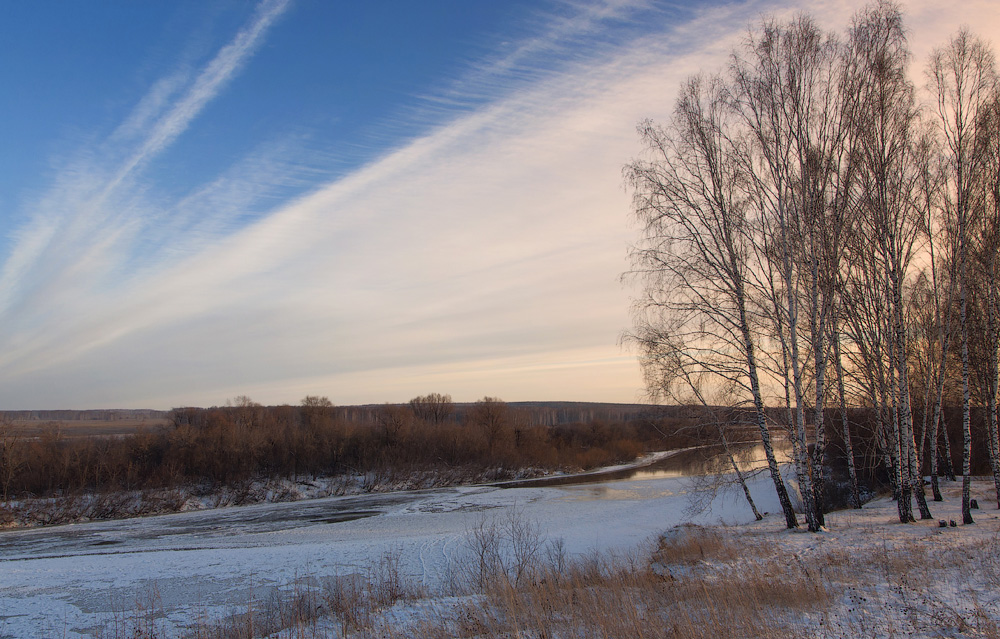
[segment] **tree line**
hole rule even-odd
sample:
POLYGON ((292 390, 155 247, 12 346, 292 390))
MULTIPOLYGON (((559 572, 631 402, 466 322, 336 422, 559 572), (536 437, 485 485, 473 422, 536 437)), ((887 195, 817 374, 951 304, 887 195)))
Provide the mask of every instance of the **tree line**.
POLYGON ((319 477, 388 473, 401 475, 450 471, 454 481, 513 478, 527 472, 586 469, 633 460, 644 452, 674 445, 692 445, 692 436, 682 433, 665 437, 691 420, 656 417, 618 421, 537 425, 531 414, 490 396, 460 407, 458 414, 450 396, 432 393, 403 404, 338 408, 326 397, 306 396, 298 406, 263 406, 242 395, 218 408, 176 408, 169 413, 169 426, 117 437, 67 437, 54 425, 35 438, 22 435, 9 419, 0 425, 0 495, 3 501, 28 496, 58 496, 85 492, 166 488, 180 485, 205 484, 208 488, 257 479, 288 478, 306 481, 319 477))
POLYGON ((951 473, 952 446, 960 447, 963 521, 971 524, 970 487, 975 435, 982 438, 1000 496, 1000 451, 997 410, 1000 339, 1000 266, 997 259, 1000 210, 1000 100, 994 54, 985 42, 964 28, 931 54, 920 86, 911 78, 911 56, 902 12, 898 4, 880 0, 858 11, 844 34, 826 31, 805 13, 788 20, 764 19, 749 31, 722 71, 692 76, 681 85, 671 118, 664 125, 645 120, 638 127, 645 154, 624 167, 641 236, 630 252, 633 267, 625 276, 640 283, 641 293, 634 305, 634 326, 625 338, 639 350, 648 391, 655 399, 743 407, 751 412, 788 528, 799 524, 771 442, 779 434, 791 441, 793 465, 808 529, 820 530, 829 462, 828 444, 834 432, 844 448, 856 507, 860 504, 850 408, 866 407, 875 418, 868 435, 897 497, 900 521, 914 521, 913 501, 923 519, 932 517, 922 478, 925 468, 931 476, 932 500, 941 500, 939 476, 951 473), (942 417, 952 407, 961 415, 958 441, 952 442, 942 417))

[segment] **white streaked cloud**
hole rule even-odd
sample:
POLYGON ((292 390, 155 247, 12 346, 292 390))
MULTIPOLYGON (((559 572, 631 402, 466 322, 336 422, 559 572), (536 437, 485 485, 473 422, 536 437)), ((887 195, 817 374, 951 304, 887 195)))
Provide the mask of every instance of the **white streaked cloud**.
POLYGON ((133 116, 125 122, 125 127, 135 131, 146 131, 147 121, 152 120, 140 145, 118 170, 106 189, 113 189, 133 171, 158 154, 180 135, 201 111, 225 86, 255 51, 271 25, 288 7, 290 0, 262 0, 249 24, 239 31, 233 40, 219 51, 217 55, 206 65, 179 99, 170 104, 168 98, 173 91, 175 77, 168 78, 165 82, 158 83, 133 116), (164 113, 157 118, 153 114, 158 106, 164 106, 164 113))
MULTIPOLYGON (((0 405, 7 407, 208 405, 243 392, 263 402, 294 402, 306 394, 327 395, 339 403, 400 401, 427 391, 449 392, 458 400, 473 400, 486 394, 512 399, 631 401, 641 397, 639 367, 615 342, 628 324, 628 292, 618 284, 632 230, 619 170, 638 149, 633 126, 642 117, 667 118, 676 86, 690 72, 719 68, 748 25, 764 10, 789 11, 795 8, 769 1, 724 5, 643 38, 571 61, 401 146, 355 172, 273 209, 249 225, 236 223, 279 185, 303 178, 294 145, 268 144, 188 195, 171 201, 159 195, 141 166, 171 143, 252 54, 286 3, 266 1, 246 28, 199 73, 173 75, 158 83, 110 139, 108 156, 75 162, 36 207, 36 217, 21 231, 0 275, 0 405)), ((592 4, 490 65, 506 73, 526 59, 634 9, 624 3, 592 4)), ((928 0, 908 6, 914 43, 941 43, 960 23, 974 20, 988 3, 971 2, 945 16, 928 0)), ((808 6, 823 24, 843 27, 860 2, 808 6)))
MULTIPOLYGON (((11 344, 0 357, 0 363, 16 372, 46 366, 54 351, 68 357, 94 342, 61 344, 59 337, 93 306, 109 302, 122 293, 122 284, 142 272, 143 260, 132 261, 149 234, 158 234, 154 224, 172 212, 147 197, 148 186, 127 178, 175 140, 253 54, 267 30, 288 6, 288 0, 263 0, 250 21, 189 83, 185 72, 175 72, 157 82, 107 141, 67 162, 52 189, 31 208, 27 224, 14 232, 14 247, 0 272, 0 311, 5 319, 5 336, 11 344)), ((221 216, 218 210, 199 219, 199 225, 210 225, 221 216)), ((167 239, 176 242, 180 234, 167 239)), ((192 236, 184 241, 198 241, 192 236)))

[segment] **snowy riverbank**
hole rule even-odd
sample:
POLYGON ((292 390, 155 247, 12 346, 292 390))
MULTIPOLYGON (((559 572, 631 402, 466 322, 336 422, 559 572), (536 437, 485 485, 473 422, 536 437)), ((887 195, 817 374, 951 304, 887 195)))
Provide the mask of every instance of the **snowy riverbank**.
POLYGON ((161 489, 106 491, 96 493, 16 500, 0 505, 0 530, 83 523, 214 509, 224 507, 293 502, 339 496, 349 496, 463 486, 575 477, 592 478, 648 466, 683 451, 674 450, 649 453, 629 463, 605 467, 583 472, 550 472, 537 468, 508 469, 499 467, 483 470, 459 467, 428 470, 386 471, 314 477, 256 479, 221 486, 183 485, 161 489))
MULTIPOLYGON (((124 628, 133 615, 146 614, 161 636, 173 636, 192 624, 246 610, 249 603, 266 601, 277 593, 334 578, 362 574, 386 555, 394 558, 399 575, 431 599, 398 604, 386 613, 396 629, 418 619, 429 608, 446 615, 458 566, 468 561, 470 531, 487 519, 515 511, 522 520, 535 523, 545 542, 555 542, 567 559, 634 552, 648 556, 660 534, 683 524, 719 526, 734 540, 755 540, 746 548, 764 547, 794 563, 828 565, 831 556, 842 557, 843 564, 900 550, 915 556, 947 548, 951 562, 967 546, 998 545, 1000 522, 993 508, 977 511, 977 525, 940 529, 936 521, 902 525, 894 522, 895 505, 881 498, 860 511, 843 511, 829 515, 829 532, 818 534, 784 530, 777 514, 756 523, 741 496, 719 495, 704 513, 692 517, 687 511, 692 480, 670 477, 553 487, 503 489, 485 486, 341 497, 183 513, 138 519, 5 532, 0 538, 0 637, 91 637, 113 625, 124 628)), ((934 594, 935 600, 959 612, 974 604, 996 617, 998 590, 986 573, 968 571, 956 564, 943 575, 923 575, 905 588, 934 594)), ((847 627, 860 628, 848 590, 814 611, 800 614, 803 624, 816 624, 839 614, 847 627)), ((760 477, 752 487, 761 511, 779 512, 772 488, 760 477)), ((949 484, 945 503, 931 505, 937 518, 956 519, 958 500, 949 484)), ((865 585, 865 589, 897 602, 901 585, 865 585)), ((988 482, 976 482, 976 496, 984 506, 994 503, 988 482)), ((877 612, 879 623, 889 623, 897 615, 890 601, 877 612)), ((712 569, 712 560, 697 565, 712 569)))

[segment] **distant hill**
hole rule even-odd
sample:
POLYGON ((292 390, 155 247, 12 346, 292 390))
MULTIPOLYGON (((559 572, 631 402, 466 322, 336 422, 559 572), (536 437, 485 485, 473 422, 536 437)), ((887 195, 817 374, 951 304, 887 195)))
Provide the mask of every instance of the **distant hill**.
POLYGON ((112 409, 82 410, 64 409, 62 410, 36 410, 0 411, 0 416, 17 421, 100 421, 104 422, 117 421, 157 420, 167 419, 168 411, 163 411, 147 409, 112 409))
MULTIPOLYGON (((527 402, 506 402, 510 408, 527 417, 532 425, 555 425, 575 423, 589 423, 597 421, 612 422, 626 422, 656 416, 661 417, 676 411, 676 407, 668 407, 644 404, 629 404, 559 401, 529 401, 527 402)), ((370 405, 338 406, 339 415, 350 421, 359 422, 371 421, 373 413, 381 408, 382 404, 368 404, 370 405)), ((471 402, 464 403, 456 402, 450 420, 461 422, 465 412, 475 404, 471 402)))
MULTIPOLYGON (((554 425, 574 423, 589 423, 597 421, 614 422, 625 422, 652 417, 672 416, 683 408, 640 404, 559 401, 530 401, 526 402, 508 402, 509 407, 528 417, 533 425, 554 425)), ((34 410, 0 411, 0 416, 20 422, 118 422, 161 421, 169 418, 169 411, 146 409, 111 409, 89 410, 60 409, 56 410, 34 410)), ((347 420, 356 422, 369 421, 382 404, 342 405, 337 407, 338 413, 347 420)), ((455 403, 452 419, 459 422, 473 403, 455 403)))
POLYGON ((625 404, 574 402, 511 402, 510 406, 533 415, 535 423, 541 425, 554 425, 568 423, 588 423, 596 421, 615 422, 626 422, 659 414, 663 407, 643 404, 625 404))

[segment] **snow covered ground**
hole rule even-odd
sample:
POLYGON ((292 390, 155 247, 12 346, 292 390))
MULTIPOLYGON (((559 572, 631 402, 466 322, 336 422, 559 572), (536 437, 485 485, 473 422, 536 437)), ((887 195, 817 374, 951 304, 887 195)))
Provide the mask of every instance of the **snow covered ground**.
MULTIPOLYGON (((930 504, 936 521, 898 525, 893 501, 880 498, 861 511, 842 511, 828 516, 829 531, 819 534, 784 530, 776 498, 766 475, 753 480, 753 492, 759 509, 773 514, 756 523, 741 496, 731 493, 716 497, 707 511, 691 516, 689 494, 697 485, 693 479, 645 473, 640 478, 574 485, 507 488, 484 486, 341 497, 191 512, 139 519, 92 523, 0 533, 0 637, 92 637, 141 608, 156 608, 158 629, 168 632, 244 609, 249 601, 262 601, 272 590, 306 580, 363 573, 387 553, 399 558, 401 573, 431 593, 447 592, 457 564, 467 557, 470 531, 485 518, 517 510, 522 520, 536 522, 548 540, 562 540, 570 557, 605 551, 627 552, 636 549, 672 527, 684 523, 735 525, 740 537, 764 536, 798 561, 836 550, 847 560, 879 554, 872 544, 884 549, 912 548, 918 553, 931 548, 950 548, 952 558, 962 556, 962 543, 999 544, 1000 528, 991 482, 977 481, 974 492, 984 510, 975 511, 977 525, 938 529, 937 518, 960 520, 958 486, 945 483, 946 502, 930 504)), ((969 587, 948 579, 932 586, 915 586, 915 593, 926 593, 939 586, 934 600, 959 609, 969 587)), ((985 581, 975 603, 992 615, 1000 608, 1000 598, 985 581)), ((883 603, 869 626, 852 620, 849 628, 873 628, 894 618, 883 603)), ((847 592, 841 604, 845 612, 854 605, 847 592)))
MULTIPOLYGON (((468 532, 487 514, 515 507, 525 520, 537 522, 548 540, 562 539, 569 555, 608 550, 629 551, 667 528, 692 519, 686 512, 691 480, 648 473, 641 479, 556 487, 470 487, 342 497, 191 512, 129 520, 101 522, 0 533, 0 637, 88 637, 115 618, 153 598, 166 615, 161 624, 179 629, 191 622, 232 611, 254 598, 304 577, 320 578, 358 573, 389 552, 400 556, 402 573, 433 591, 446 587, 465 548, 468 532)), ((711 509, 693 519, 703 523, 751 521, 752 516, 741 496, 729 495, 716 499, 711 509)), ((759 481, 755 489, 759 509, 775 511, 779 508, 766 481, 759 481)))

